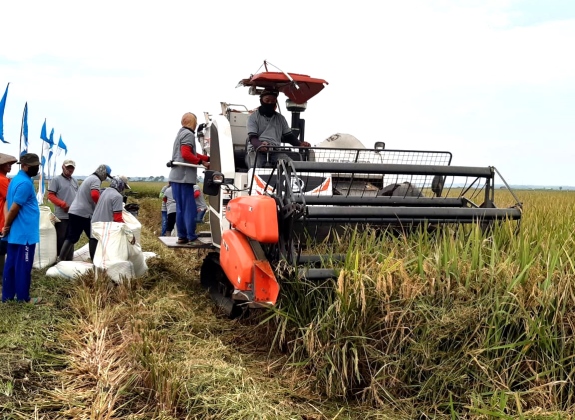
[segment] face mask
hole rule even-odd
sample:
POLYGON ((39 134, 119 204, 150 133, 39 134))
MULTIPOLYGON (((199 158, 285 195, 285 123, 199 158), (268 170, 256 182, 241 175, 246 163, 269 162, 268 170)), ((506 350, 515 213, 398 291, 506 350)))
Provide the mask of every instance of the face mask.
POLYGON ((33 177, 37 175, 39 171, 39 166, 30 166, 26 172, 29 175, 27 176, 33 177))
POLYGON ((269 104, 263 103, 259 108, 260 113, 268 117, 274 116, 273 115, 275 111, 276 104, 269 104))

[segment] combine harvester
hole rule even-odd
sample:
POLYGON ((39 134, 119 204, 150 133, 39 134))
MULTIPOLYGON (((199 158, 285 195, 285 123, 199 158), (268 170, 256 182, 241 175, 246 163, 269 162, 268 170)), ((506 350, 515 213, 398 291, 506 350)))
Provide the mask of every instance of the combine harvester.
MULTIPOLYGON (((521 204, 494 166, 476 167, 451 166, 451 153, 442 151, 396 150, 386 149, 384 143, 378 142, 373 149, 367 149, 351 135, 335 134, 316 147, 295 149, 292 145, 265 152, 266 156, 279 152, 289 155, 293 160, 279 160, 276 165, 257 169, 246 167, 244 161, 247 143, 246 123, 251 111, 241 105, 221 103, 222 113, 216 116, 205 114, 206 122, 198 131, 198 138, 205 152, 210 155, 210 170, 205 172, 204 193, 208 195, 211 243, 206 239, 206 245, 215 249, 206 256, 201 269, 201 282, 221 308, 231 317, 239 316, 248 308, 266 307, 276 303, 284 270, 296 270, 299 278, 319 280, 338 276, 334 270, 320 267, 326 256, 310 254, 309 239, 329 240, 330 234, 347 226, 377 226, 404 230, 418 225, 435 226, 448 224, 479 223, 486 228, 498 221, 515 221, 519 224, 522 214, 521 204), (515 202, 508 208, 498 208, 494 202, 496 177, 506 186, 515 202)), ((265 70, 240 81, 239 86, 249 87, 249 94, 258 95, 265 89, 275 90, 287 96, 286 107, 291 114, 292 131, 299 133, 300 141, 305 139, 305 121, 301 117, 307 106, 307 102, 327 85, 327 81, 300 74, 268 71, 268 63, 264 62, 265 70)))

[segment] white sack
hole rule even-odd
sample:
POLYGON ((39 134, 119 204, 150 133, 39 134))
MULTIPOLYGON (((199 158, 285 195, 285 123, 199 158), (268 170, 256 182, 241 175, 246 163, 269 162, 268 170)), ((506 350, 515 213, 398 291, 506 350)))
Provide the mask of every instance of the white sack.
POLYGON ((136 243, 140 245, 141 229, 141 224, 138 219, 124 208, 122 212, 122 217, 126 225, 132 232, 136 239, 136 243))
POLYGON ((48 277, 57 277, 67 279, 72 279, 76 277, 80 276, 94 269, 93 264, 85 262, 77 261, 62 261, 57 264, 51 267, 45 272, 48 277))
POLYGON ((135 236, 132 231, 125 223, 109 222, 96 222, 92 224, 92 234, 98 240, 98 244, 94 258, 94 265, 99 268, 105 270, 110 278, 117 282, 121 282, 124 278, 128 279, 141 276, 147 272, 148 268, 146 264, 144 255, 139 244, 131 244, 135 236))
POLYGON ((73 261, 80 261, 85 262, 90 261, 89 245, 87 242, 86 244, 77 250, 74 251, 73 257, 73 261))
POLYGON ((40 206, 40 218, 39 229, 40 239, 38 244, 36 244, 33 263, 33 268, 40 269, 51 266, 56 262, 57 256, 57 235, 56 230, 52 221, 53 215, 51 209, 47 206, 40 206))
POLYGON ((143 254, 146 261, 150 258, 158 257, 157 256, 157 254, 153 252, 145 251, 144 250, 143 254))
POLYGON ((128 261, 128 245, 133 236, 131 232, 124 223, 110 222, 94 222, 92 225, 92 234, 98 241, 98 245, 96 249, 93 262, 96 267, 106 270, 111 262, 128 261))
POLYGON ((135 245, 130 244, 129 249, 129 261, 133 264, 135 276, 139 277, 145 275, 148 269, 147 265, 145 261, 145 257, 141 249, 140 245, 136 243, 135 245))
POLYGON ((107 276, 113 280, 116 284, 122 284, 124 280, 129 280, 136 277, 133 264, 129 261, 116 261, 108 263, 106 271, 107 276))

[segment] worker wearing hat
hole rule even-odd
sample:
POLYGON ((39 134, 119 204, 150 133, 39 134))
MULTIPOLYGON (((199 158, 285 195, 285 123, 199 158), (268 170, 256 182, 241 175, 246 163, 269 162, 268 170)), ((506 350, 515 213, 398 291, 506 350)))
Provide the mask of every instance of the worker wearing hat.
POLYGON ((51 180, 48 189, 48 200, 54 204, 54 214, 60 220, 55 225, 57 236, 57 255, 59 255, 66 236, 69 220, 68 211, 77 194, 79 186, 77 181, 73 176, 76 166, 75 160, 65 159, 62 165, 62 173, 51 180))
MULTIPOLYGON (((248 148, 246 156, 246 165, 250 168, 255 166, 262 167, 266 162, 268 158, 265 154, 261 153, 256 154, 256 151, 267 152, 269 147, 280 147, 282 142, 286 142, 298 147, 310 147, 309 143, 299 141, 289 126, 285 117, 281 114, 276 112, 278 92, 271 90, 264 90, 260 95, 260 107, 249 116, 247 123, 248 139, 248 148)), ((290 159, 290 157, 284 153, 269 153, 269 159, 270 163, 274 165, 280 159, 290 159)))
MULTIPOLYGON (((1 153, 0 154, 0 231, 4 226, 5 218, 4 211, 4 207, 6 200, 7 193, 10 180, 8 179, 7 174, 11 172, 12 166, 18 160, 13 156, 1 153)), ((0 240, 0 275, 2 275, 4 267, 7 246, 7 242, 4 240, 0 240)))
POLYGON ((29 294, 31 281, 31 274, 36 244, 39 242, 39 227, 40 213, 32 178, 38 174, 40 162, 37 154, 27 153, 20 157, 21 170, 11 181, 8 188, 5 207, 8 211, 2 231, 2 235, 7 238, 7 255, 3 275, 2 300, 4 302, 15 298, 20 301, 38 303, 40 298, 31 299, 29 294))
MULTIPOLYGON (((121 175, 112 177, 109 187, 103 190, 97 203, 91 219, 92 223, 97 222, 113 222, 124 223, 123 214, 124 205, 123 198, 124 189, 130 189, 127 177, 121 175)), ((89 240, 89 248, 92 259, 95 254, 98 242, 98 240, 92 236, 89 240)))
POLYGON ((79 187, 75 198, 68 210, 69 220, 66 236, 59 255, 60 261, 71 261, 73 258, 74 246, 80 238, 83 231, 89 239, 91 236, 91 220, 96 204, 100 197, 100 191, 101 183, 109 177, 111 178, 111 168, 107 165, 102 164, 90 175, 83 181, 79 187))

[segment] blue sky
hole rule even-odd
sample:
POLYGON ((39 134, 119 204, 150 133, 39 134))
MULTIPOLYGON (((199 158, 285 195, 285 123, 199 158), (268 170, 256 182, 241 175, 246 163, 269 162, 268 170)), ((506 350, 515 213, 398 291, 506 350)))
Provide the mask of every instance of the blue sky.
POLYGON ((337 132, 353 134, 367 146, 384 140, 388 148, 448 150, 454 154, 453 165, 496 166, 510 184, 575 185, 575 172, 569 169, 575 156, 575 64, 571 51, 575 42, 575 0, 370 1, 321 3, 297 0, 288 3, 254 0, 247 3, 225 0, 215 2, 165 1, 151 6, 135 1, 86 3, 69 1, 20 1, 2 5, 0 64, 0 90, 11 82, 4 120, 5 136, 13 145, 0 145, 2 152, 17 154, 23 104, 28 101, 31 150, 40 153, 40 129, 44 120, 68 144, 70 157, 78 161, 77 174, 89 174, 101 163, 108 163, 116 174, 132 176, 166 175, 173 141, 183 112, 218 113, 220 101, 256 106, 257 99, 248 95, 246 88, 235 88, 238 81, 256 71, 265 58, 284 70, 326 79, 330 84, 309 103, 305 115, 307 140, 315 144, 337 132))

